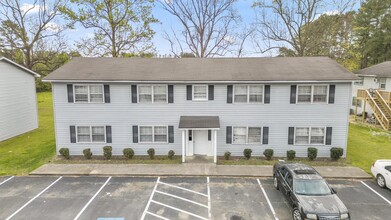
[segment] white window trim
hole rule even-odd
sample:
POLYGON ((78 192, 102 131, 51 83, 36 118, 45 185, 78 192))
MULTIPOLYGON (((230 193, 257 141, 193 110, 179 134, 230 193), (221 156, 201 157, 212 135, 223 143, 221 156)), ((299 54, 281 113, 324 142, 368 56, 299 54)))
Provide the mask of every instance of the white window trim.
POLYGON ((169 136, 168 125, 139 125, 138 128, 138 143, 143 144, 156 144, 154 143, 161 144, 167 144, 169 141, 169 136), (140 137, 141 135, 141 131, 140 127, 152 127, 152 142, 142 142, 140 137), (167 137, 165 142, 155 142, 155 127, 166 127, 166 131, 167 137))
POLYGON ((306 146, 310 145, 321 146, 325 145, 327 133, 327 128, 323 126, 314 126, 308 127, 300 126, 298 127, 294 127, 294 145, 301 146, 306 146), (308 144, 296 144, 296 129, 298 128, 307 128, 309 129, 308 144), (321 144, 312 144, 311 141, 311 132, 312 128, 324 128, 324 134, 323 143, 321 144))
POLYGON ((310 84, 312 85, 304 84, 298 84, 296 88, 296 104, 329 104, 329 89, 330 85, 328 84, 310 84), (314 92, 314 86, 327 86, 326 101, 327 102, 313 102, 314 92), (299 86, 311 86, 311 101, 309 102, 298 102, 299 90, 299 86))
POLYGON ((102 125, 79 125, 75 126, 76 139, 76 143, 93 143, 91 144, 100 143, 106 143, 107 138, 106 137, 106 126, 102 125), (92 139, 92 127, 103 127, 104 129, 104 141, 102 142, 93 142, 92 139), (78 133, 78 127, 89 127, 90 142, 89 140, 89 142, 79 142, 78 133))
POLYGON ((263 84, 235 84, 234 86, 233 84, 232 99, 232 103, 235 104, 235 87, 238 86, 246 86, 247 88, 247 101, 245 102, 237 102, 237 104, 254 104, 258 105, 260 104, 264 104, 265 92, 265 85, 263 84), (250 102, 250 86, 262 86, 262 102, 250 102))
POLYGON ((166 102, 155 102, 158 104, 163 104, 168 103, 168 84, 138 84, 137 87, 137 103, 146 104, 150 104, 155 103, 154 98, 154 87, 157 86, 165 86, 166 88, 166 102), (139 87, 142 86, 150 86, 151 88, 151 102, 140 102, 140 91, 139 87))
POLYGON ((204 84, 198 84, 196 85, 192 85, 192 101, 208 101, 209 99, 209 86, 204 84), (194 87, 197 86, 202 86, 206 87, 206 98, 202 99, 198 98, 197 100, 194 96, 194 91, 195 91, 194 87))
POLYGON ((245 144, 248 145, 252 145, 263 144, 263 127, 261 126, 233 126, 232 128, 232 132, 231 136, 232 144, 237 145, 241 145, 245 144), (234 129, 236 128, 246 128, 246 138, 245 143, 234 143, 234 129), (248 140, 248 132, 249 128, 261 128, 261 131, 260 142, 253 142, 249 143, 248 140))
POLYGON ((105 96, 104 85, 102 84, 73 84, 73 103, 80 104, 91 103, 96 104, 100 104, 105 103, 105 96), (91 102, 91 99, 90 94, 91 96, 90 90, 90 86, 101 86, 102 88, 102 102, 91 102), (76 92, 75 87, 77 86, 87 86, 87 90, 88 102, 77 102, 76 99, 76 92))

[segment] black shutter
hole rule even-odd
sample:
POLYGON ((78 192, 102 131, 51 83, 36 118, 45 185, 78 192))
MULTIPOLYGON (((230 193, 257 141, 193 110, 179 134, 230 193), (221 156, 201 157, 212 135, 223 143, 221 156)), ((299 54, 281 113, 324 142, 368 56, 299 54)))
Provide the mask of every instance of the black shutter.
POLYGON ((265 85, 265 89, 264 102, 265 104, 269 104, 270 102, 270 85, 265 85))
POLYGON ((326 130, 326 145, 331 145, 332 139, 332 127, 327 127, 326 130))
POLYGON ((214 85, 209 85, 208 88, 208 100, 214 100, 214 85))
POLYGON ((132 85, 131 88, 132 103, 137 103, 137 85, 132 85))
POLYGON ((72 143, 76 143, 76 130, 75 126, 70 126, 70 142, 72 143))
POLYGON ((73 85, 71 84, 67 84, 67 89, 68 101, 69 103, 73 103, 74 102, 73 97, 73 85))
POLYGON ((133 126, 133 143, 138 143, 138 126, 133 126))
POLYGON ((112 143, 112 131, 111 126, 106 126, 106 143, 112 143))
POLYGON ((233 103, 233 85, 227 85, 227 103, 233 103))
POLYGON ((172 85, 168 85, 168 103, 174 103, 174 86, 172 85))
POLYGON ((169 143, 174 143, 174 126, 168 126, 168 131, 169 137, 168 140, 169 138, 169 143))
POLYGON ((110 103, 110 86, 108 85, 104 85, 104 91, 105 103, 110 103))
POLYGON ((187 85, 187 100, 192 100, 192 85, 187 85))
POLYGON ((331 104, 334 104, 335 94, 335 85, 330 85, 329 88, 329 102, 327 103, 331 104))
POLYGON ((293 145, 294 143, 294 127, 289 127, 288 138, 288 145, 293 145))
POLYGON ((292 104, 296 104, 296 90, 297 86, 295 85, 291 85, 291 90, 290 103, 292 104))
POLYGON ((226 129, 226 142, 227 144, 231 144, 232 142, 232 128, 231 126, 227 126, 226 129))
POLYGON ((210 130, 208 130, 208 141, 211 141, 211 135, 212 131, 210 130))
POLYGON ((263 133, 262 144, 268 144, 269 131, 269 127, 263 127, 263 133))

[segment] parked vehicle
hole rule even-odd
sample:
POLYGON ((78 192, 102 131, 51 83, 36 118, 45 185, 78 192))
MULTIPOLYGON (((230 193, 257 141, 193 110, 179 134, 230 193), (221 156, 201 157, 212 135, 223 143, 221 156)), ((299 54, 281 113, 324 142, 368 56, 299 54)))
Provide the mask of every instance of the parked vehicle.
POLYGON ((318 220, 350 220, 350 215, 346 207, 336 194, 335 190, 329 186, 327 182, 323 178, 315 169, 307 165, 298 163, 293 163, 277 162, 273 168, 274 178, 273 183, 275 188, 283 193, 292 208, 292 219, 297 220, 311 219, 318 220))
POLYGON ((378 160, 372 165, 371 170, 371 171, 373 175, 376 179, 378 185, 383 188, 387 188, 391 189, 391 160, 378 160))

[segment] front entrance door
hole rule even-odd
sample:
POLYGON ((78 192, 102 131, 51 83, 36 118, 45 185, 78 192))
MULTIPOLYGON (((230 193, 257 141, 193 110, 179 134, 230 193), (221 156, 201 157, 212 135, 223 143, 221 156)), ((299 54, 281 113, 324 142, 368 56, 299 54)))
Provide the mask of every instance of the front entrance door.
POLYGON ((210 155, 211 153, 211 148, 210 141, 208 141, 208 131, 206 130, 193 130, 193 138, 194 154, 205 155, 210 155))

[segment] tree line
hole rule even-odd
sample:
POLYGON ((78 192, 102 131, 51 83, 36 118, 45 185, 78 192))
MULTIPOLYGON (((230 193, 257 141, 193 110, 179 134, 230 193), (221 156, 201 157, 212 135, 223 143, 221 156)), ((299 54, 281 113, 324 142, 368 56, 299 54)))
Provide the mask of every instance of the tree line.
MULTIPOLYGON (((357 6, 355 0, 254 0, 252 7, 247 11, 256 15, 253 21, 244 25, 237 9, 238 0, 60 0, 34 0, 28 4, 21 0, 0 0, 0 56, 5 56, 44 76, 69 61, 72 57, 83 56, 118 57, 160 57, 157 46, 152 44, 152 39, 156 33, 152 27, 159 22, 152 13, 153 7, 158 7, 177 20, 176 27, 162 32, 170 47, 170 57, 194 57, 199 58, 223 56, 243 57, 252 54, 265 54, 275 56, 328 56, 353 71, 391 59, 391 0, 364 0, 357 6), (68 42, 73 29, 79 26, 93 33, 79 39, 72 45, 68 42)), ((37 86, 38 91, 50 90, 50 85, 38 81, 37 86)))

